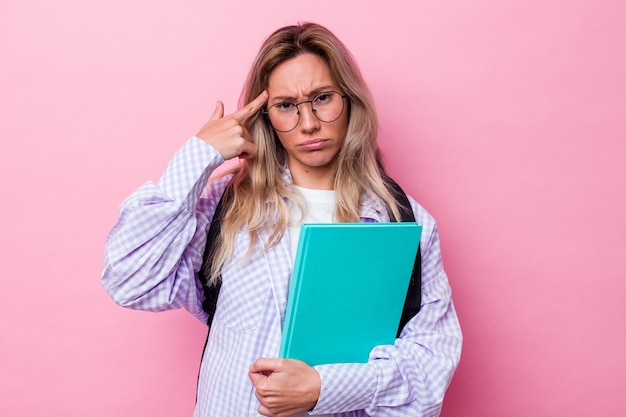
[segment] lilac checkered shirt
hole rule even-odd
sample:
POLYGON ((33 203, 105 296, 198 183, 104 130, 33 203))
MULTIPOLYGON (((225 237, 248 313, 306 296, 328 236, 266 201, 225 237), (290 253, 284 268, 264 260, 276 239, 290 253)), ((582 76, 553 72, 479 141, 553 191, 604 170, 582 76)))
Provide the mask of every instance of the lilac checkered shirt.
MULTIPOLYGON (((206 183, 212 171, 224 162, 217 150, 193 136, 175 155, 158 183, 146 183, 121 204, 119 220, 107 238, 102 285, 119 305, 139 310, 160 311, 183 307, 205 324, 208 315, 202 310, 203 290, 195 276, 201 266, 208 225, 228 178, 206 183)), ((419 205, 411 199, 416 221, 422 225, 422 310, 408 324, 394 344, 373 348, 366 364, 338 364, 315 366, 322 380, 321 394, 312 415, 327 414, 338 417, 387 416, 439 416, 444 395, 459 361, 462 339, 460 328, 451 298, 451 291, 441 260, 439 238, 434 219, 419 205)), ((249 235, 244 230, 237 235, 233 257, 222 270, 223 283, 209 338, 201 363, 195 417, 257 417, 259 404, 248 376, 248 368, 258 357, 277 357, 292 267, 288 233, 276 247, 266 250, 257 248, 250 258, 246 256, 249 245, 249 235)), ((367 222, 388 221, 387 213, 376 205, 372 199, 365 197, 361 209, 361 220, 367 222)))

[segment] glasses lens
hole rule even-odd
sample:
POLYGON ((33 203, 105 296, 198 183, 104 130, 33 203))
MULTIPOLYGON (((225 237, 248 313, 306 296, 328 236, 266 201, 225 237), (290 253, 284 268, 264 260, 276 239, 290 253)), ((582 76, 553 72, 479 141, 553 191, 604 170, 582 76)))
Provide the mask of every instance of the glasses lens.
POLYGON ((314 112, 318 119, 324 122, 332 122, 338 119, 343 110, 343 100, 340 94, 335 92, 327 92, 314 97, 312 105, 314 112))
POLYGON ((326 92, 318 95, 311 100, 299 103, 284 102, 275 104, 268 108, 267 113, 271 123, 275 130, 283 132, 291 131, 297 126, 300 116, 300 106, 310 103, 313 113, 320 121, 327 122, 332 122, 338 119, 341 115, 343 111, 344 101, 342 96, 336 92, 326 92))
POLYGON ((268 115, 271 123, 275 130, 284 132, 289 131, 295 128, 299 119, 299 111, 296 104, 287 102, 281 102, 283 103, 278 103, 272 106, 268 109, 268 115))

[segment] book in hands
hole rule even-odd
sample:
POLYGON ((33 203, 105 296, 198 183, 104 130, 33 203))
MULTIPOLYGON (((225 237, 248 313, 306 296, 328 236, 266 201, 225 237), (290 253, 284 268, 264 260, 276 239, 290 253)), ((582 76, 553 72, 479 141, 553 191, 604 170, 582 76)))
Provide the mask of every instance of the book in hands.
POLYGON ((416 223, 407 222, 391 223, 354 223, 302 224, 289 292, 279 357, 302 360, 312 366, 321 364, 340 363, 363 363, 368 361, 370 351, 376 346, 394 343, 419 243, 422 227, 416 223))

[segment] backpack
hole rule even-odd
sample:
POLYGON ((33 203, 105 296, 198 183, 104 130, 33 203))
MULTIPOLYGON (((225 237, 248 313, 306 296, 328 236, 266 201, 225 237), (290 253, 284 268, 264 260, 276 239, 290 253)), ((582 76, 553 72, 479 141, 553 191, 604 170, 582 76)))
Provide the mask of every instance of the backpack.
MULTIPOLYGON (((221 286, 221 281, 214 285, 209 285, 208 280, 210 276, 213 247, 211 243, 215 242, 221 231, 221 224, 225 214, 233 199, 233 189, 232 182, 229 182, 217 206, 208 231, 206 248, 204 252, 202 266, 199 272, 198 276, 203 288, 205 299, 202 304, 203 310, 208 313, 207 325, 210 327, 213 319, 221 286)), ((421 304, 421 251, 419 245, 415 260, 397 333, 397 337, 407 322, 419 312, 421 304)), ((383 179, 388 189, 399 205, 401 217, 400 222, 415 222, 414 214, 407 196, 398 184, 388 176, 384 176, 383 179)), ((391 213, 390 216, 392 222, 398 221, 391 213)))

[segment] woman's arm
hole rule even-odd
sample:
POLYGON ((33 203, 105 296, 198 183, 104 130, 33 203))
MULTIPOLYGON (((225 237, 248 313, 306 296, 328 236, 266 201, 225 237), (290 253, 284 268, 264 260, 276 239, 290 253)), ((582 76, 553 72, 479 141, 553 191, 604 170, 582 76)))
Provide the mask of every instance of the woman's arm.
POLYGON ((210 173, 224 161, 220 153, 195 136, 183 145, 170 162, 158 183, 146 183, 123 202, 120 208, 119 219, 107 238, 105 254, 105 265, 102 277, 103 286, 115 301, 122 306, 140 310, 159 311, 184 307, 201 320, 206 322, 206 314, 201 309, 202 289, 196 282, 194 272, 200 269, 206 238, 206 229, 226 181, 223 180, 204 189, 210 173))
POLYGON ((268 98, 265 90, 257 98, 233 113, 225 116, 223 104, 219 101, 208 122, 176 154, 157 184, 147 183, 130 196, 120 207, 120 218, 107 239, 105 255, 105 266, 102 277, 103 286, 118 304, 131 308, 152 311, 159 311, 184 307, 205 323, 207 317, 201 306, 203 295, 201 286, 194 276, 201 266, 206 239, 207 225, 226 184, 226 179, 209 185, 205 198, 199 198, 211 172, 225 160, 237 157, 250 158, 255 156, 257 149, 245 127, 249 119, 257 114, 268 98))

